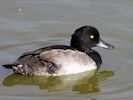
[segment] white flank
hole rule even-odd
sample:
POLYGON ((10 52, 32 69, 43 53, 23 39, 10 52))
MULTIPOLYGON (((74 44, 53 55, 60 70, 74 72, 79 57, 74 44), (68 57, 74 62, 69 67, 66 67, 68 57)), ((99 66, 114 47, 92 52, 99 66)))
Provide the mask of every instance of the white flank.
POLYGON ((44 52, 39 56, 42 57, 44 59, 48 59, 50 61, 54 63, 60 68, 57 72, 57 73, 53 75, 57 76, 60 75, 64 75, 75 74, 84 72, 89 71, 91 71, 97 69, 96 63, 95 63, 93 59, 86 54, 82 52, 78 51, 68 50, 54 49, 56 50, 52 50, 44 52), (52 58, 51 56, 52 54, 52 58))

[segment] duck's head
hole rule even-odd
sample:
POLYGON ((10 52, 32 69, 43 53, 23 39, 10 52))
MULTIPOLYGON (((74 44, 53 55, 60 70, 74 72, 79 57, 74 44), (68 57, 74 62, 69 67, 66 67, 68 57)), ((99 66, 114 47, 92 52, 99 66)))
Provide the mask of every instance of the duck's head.
POLYGON ((95 46, 102 47, 108 49, 113 49, 114 47, 114 46, 103 41, 100 37, 100 35, 98 31, 95 27, 89 26, 84 26, 82 27, 81 27, 76 30, 75 31, 73 35, 72 34, 71 45, 70 43, 71 47, 72 47, 78 50, 84 52, 82 51, 86 51, 92 48, 93 47, 97 47, 95 46))

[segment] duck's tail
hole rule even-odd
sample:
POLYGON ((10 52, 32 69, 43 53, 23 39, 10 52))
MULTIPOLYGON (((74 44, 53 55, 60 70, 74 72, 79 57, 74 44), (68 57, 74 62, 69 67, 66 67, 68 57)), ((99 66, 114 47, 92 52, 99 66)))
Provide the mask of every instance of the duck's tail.
POLYGON ((5 68, 11 69, 15 66, 17 66, 17 64, 3 64, 5 65, 1 65, 5 68))

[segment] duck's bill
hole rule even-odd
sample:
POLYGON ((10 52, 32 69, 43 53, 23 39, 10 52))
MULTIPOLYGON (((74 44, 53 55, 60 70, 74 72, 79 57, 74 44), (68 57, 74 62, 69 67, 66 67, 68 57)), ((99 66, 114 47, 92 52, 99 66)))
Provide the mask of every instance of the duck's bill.
POLYGON ((97 46, 100 47, 107 49, 114 49, 114 46, 105 42, 104 41, 100 39, 99 44, 98 42, 97 46))

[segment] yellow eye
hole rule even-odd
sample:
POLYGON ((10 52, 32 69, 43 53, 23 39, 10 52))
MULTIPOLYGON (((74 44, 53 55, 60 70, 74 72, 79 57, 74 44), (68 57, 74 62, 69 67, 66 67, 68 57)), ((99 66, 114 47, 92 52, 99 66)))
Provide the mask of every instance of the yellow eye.
POLYGON ((94 37, 94 35, 90 35, 90 39, 93 39, 94 37))

